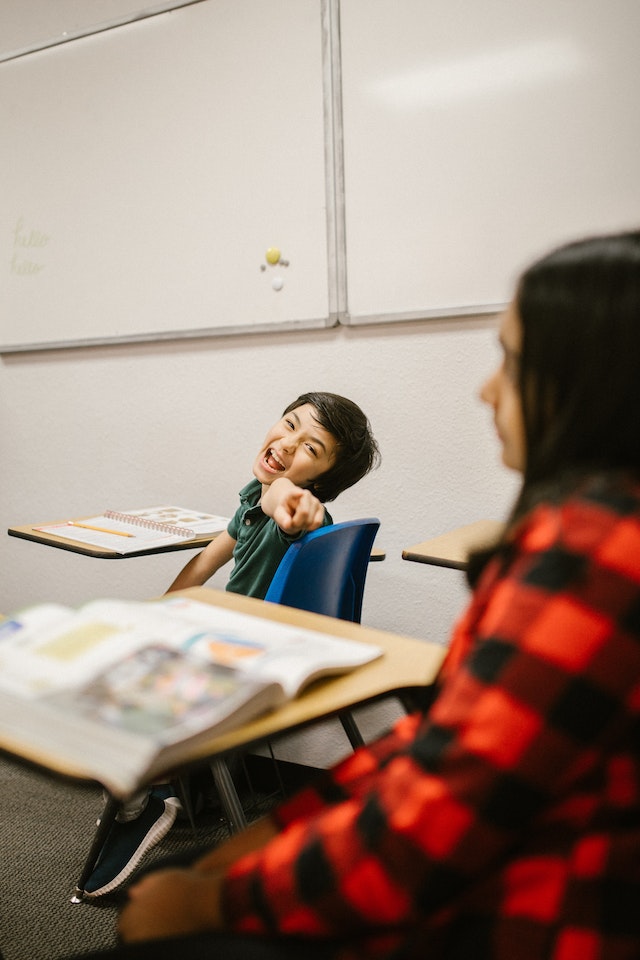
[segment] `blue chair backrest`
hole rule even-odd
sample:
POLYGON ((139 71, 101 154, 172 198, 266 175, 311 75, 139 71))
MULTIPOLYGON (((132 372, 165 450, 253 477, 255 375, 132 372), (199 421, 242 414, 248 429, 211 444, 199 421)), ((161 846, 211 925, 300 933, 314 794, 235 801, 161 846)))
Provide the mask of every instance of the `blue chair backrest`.
POLYGON ((360 623, 365 582, 373 543, 380 524, 378 518, 366 518, 325 526, 306 534, 290 546, 279 565, 264 600, 355 622, 360 623))

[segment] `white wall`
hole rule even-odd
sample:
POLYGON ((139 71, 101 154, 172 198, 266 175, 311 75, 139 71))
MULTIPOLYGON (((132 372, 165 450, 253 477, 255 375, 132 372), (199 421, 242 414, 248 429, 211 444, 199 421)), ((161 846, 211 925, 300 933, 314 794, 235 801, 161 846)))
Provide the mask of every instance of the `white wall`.
MULTIPOLYGON (((496 360, 495 320, 485 318, 276 334, 6 355, 0 361, 0 453, 2 460, 1 527, 47 521, 114 508, 133 508, 169 501, 226 514, 235 510, 238 489, 249 480, 252 461, 265 432, 292 398, 309 389, 331 390, 352 397, 367 412, 382 450, 383 466, 337 500, 331 509, 336 520, 377 514, 382 521, 376 544, 386 550, 386 560, 370 567, 362 621, 369 625, 443 642, 466 597, 462 573, 401 560, 401 548, 477 518, 504 516, 515 488, 515 478, 501 466, 490 416, 477 399, 478 386, 496 360)), ((163 592, 191 553, 114 560, 88 558, 0 535, 0 612, 48 599, 77 604, 96 595, 146 598, 163 592)), ((210 585, 224 587, 225 576, 220 572, 210 585)))
MULTIPOLYGON (((236 508, 238 490, 250 477, 251 463, 267 429, 289 401, 307 389, 328 389, 353 397, 368 414, 382 450, 383 466, 331 505, 335 520, 377 514, 382 522, 377 544, 387 550, 386 561, 371 567, 364 612, 367 624, 444 641, 451 621, 463 599, 462 577, 456 572, 402 561, 401 548, 478 517, 502 517, 515 487, 513 478, 501 467, 489 413, 477 399, 478 386, 496 359, 494 319, 462 322, 435 322, 269 335, 7 355, 0 364, 0 448, 2 460, 1 526, 59 519, 109 508, 134 508, 170 500, 228 515, 236 508)), ((162 592, 191 553, 106 561, 78 556, 2 535, 0 539, 0 611, 51 597, 73 604, 98 594, 147 597, 162 592)), ((223 586, 226 578, 219 574, 213 584, 223 586)))

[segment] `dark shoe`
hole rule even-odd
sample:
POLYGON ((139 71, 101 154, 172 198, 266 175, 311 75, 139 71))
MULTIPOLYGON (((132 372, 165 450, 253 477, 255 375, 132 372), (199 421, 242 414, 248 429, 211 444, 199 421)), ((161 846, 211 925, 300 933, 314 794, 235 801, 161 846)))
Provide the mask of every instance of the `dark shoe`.
POLYGON ((164 788, 156 788, 151 792, 147 805, 139 817, 132 821, 121 823, 116 820, 112 825, 93 872, 85 883, 84 894, 85 898, 95 898, 111 893, 121 886, 133 872, 146 852, 158 843, 168 832, 175 820, 180 804, 176 796, 163 796, 164 788))

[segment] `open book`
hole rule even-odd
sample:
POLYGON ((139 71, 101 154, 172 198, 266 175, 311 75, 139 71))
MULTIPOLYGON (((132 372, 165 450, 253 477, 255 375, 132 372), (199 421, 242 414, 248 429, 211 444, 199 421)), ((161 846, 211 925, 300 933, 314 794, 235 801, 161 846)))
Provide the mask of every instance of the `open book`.
POLYGON ((182 542, 210 534, 215 534, 225 530, 230 518, 168 505, 128 511, 107 510, 101 515, 58 523, 42 525, 34 528, 41 532, 58 535, 78 542, 110 550, 123 555, 182 542))
POLYGON ((0 621, 0 732, 4 742, 28 744, 32 751, 56 757, 69 767, 104 784, 116 796, 125 796, 182 761, 185 748, 247 721, 293 697, 310 681, 325 674, 345 672, 377 658, 382 652, 375 646, 228 610, 177 594, 148 602, 96 600, 75 610, 49 603, 32 607, 0 621))

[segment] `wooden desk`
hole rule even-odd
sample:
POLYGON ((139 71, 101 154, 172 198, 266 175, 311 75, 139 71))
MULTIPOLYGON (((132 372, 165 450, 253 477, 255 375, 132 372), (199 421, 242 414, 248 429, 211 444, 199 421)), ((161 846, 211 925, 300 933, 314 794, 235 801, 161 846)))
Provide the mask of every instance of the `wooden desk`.
MULTIPOLYGON (((40 523, 9 527, 7 532, 9 536, 27 540, 75 553, 102 559, 125 559, 181 550, 201 549, 217 536, 217 532, 212 534, 202 535, 192 539, 162 546, 158 546, 128 554, 119 554, 113 551, 57 535, 43 532, 36 528, 43 526, 51 526, 57 522, 65 523, 66 521, 46 521, 40 523)), ((88 519, 84 517, 75 520, 88 519)))
POLYGON ((473 550, 488 546, 499 537, 504 527, 502 522, 494 520, 480 520, 425 541, 403 550, 402 557, 407 560, 462 570, 466 569, 469 555, 473 550))
MULTIPOLYGON (((207 759, 211 763, 218 788, 236 795, 226 767, 219 757, 236 748, 245 749, 258 742, 370 701, 408 689, 430 685, 435 678, 446 651, 443 645, 421 641, 365 627, 360 625, 230 593, 199 587, 179 592, 199 601, 276 621, 376 645, 384 651, 381 657, 344 675, 324 678, 313 683, 298 697, 279 708, 233 730, 200 742, 185 752, 180 762, 181 771, 207 759)), ((0 726, 0 749, 36 764, 52 772, 86 781, 96 779, 80 766, 70 766, 49 742, 44 742, 35 748, 9 720, 0 726)), ((118 797, 112 796, 105 807, 71 900, 78 903, 83 897, 85 883, 92 871, 118 808, 118 797)), ((231 802, 231 830, 241 828, 246 822, 237 798, 231 802)), ((153 781, 164 773, 175 775, 177 770, 167 771, 152 770, 153 781)))
MULTIPOLYGON (((198 587, 179 592, 203 602, 273 620, 377 645, 383 650, 383 656, 347 674, 315 681, 298 697, 278 709, 239 727, 200 743, 185 754, 183 766, 189 766, 215 755, 220 755, 239 747, 245 748, 285 731, 300 727, 354 706, 408 689, 432 684, 446 651, 442 645, 418 640, 365 627, 360 625, 226 592, 198 587)), ((82 768, 69 766, 50 744, 34 747, 21 738, 20 731, 8 724, 0 727, 0 748, 56 773, 82 780, 94 780, 82 768)))

